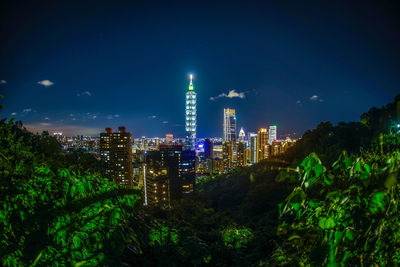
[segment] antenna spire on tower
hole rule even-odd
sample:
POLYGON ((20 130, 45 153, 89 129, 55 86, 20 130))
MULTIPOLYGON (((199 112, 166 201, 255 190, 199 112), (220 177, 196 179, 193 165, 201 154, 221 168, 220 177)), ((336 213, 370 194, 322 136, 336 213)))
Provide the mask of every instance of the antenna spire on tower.
POLYGON ((193 75, 191 73, 190 75, 190 85, 192 85, 193 84, 192 79, 193 79, 193 75))

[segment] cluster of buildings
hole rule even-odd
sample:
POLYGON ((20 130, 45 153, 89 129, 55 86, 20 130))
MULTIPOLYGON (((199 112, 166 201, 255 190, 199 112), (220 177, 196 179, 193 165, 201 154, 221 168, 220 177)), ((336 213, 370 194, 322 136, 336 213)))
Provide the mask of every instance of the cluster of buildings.
POLYGON ((185 95, 186 100, 185 111, 185 138, 174 138, 173 134, 168 134, 163 138, 132 138, 132 133, 127 131, 125 127, 119 127, 115 131, 110 128, 106 128, 99 138, 82 137, 70 138, 65 137, 61 134, 55 134, 65 149, 72 147, 85 149, 89 151, 97 151, 97 155, 104 163, 104 174, 121 185, 129 187, 137 186, 143 189, 145 205, 158 205, 162 207, 168 207, 172 201, 180 198, 184 195, 194 191, 197 177, 228 172, 235 168, 254 164, 268 158, 278 155, 294 144, 294 139, 277 140, 277 126, 275 125, 260 129, 246 134, 242 127, 239 132, 237 128, 236 110, 231 108, 225 108, 223 115, 223 138, 206 138, 201 139, 196 137, 197 125, 197 95, 194 88, 192 76, 190 76, 190 82, 185 95))
POLYGON ((80 149, 84 150, 90 153, 97 154, 99 150, 99 146, 100 140, 98 137, 84 136, 81 135, 77 136, 68 137, 64 135, 60 132, 54 132, 53 134, 56 139, 58 140, 62 147, 65 151, 69 151, 73 150, 80 149))
POLYGON ((246 134, 242 127, 238 133, 237 128, 236 109, 225 108, 224 110, 223 139, 203 139, 199 152, 199 163, 197 166, 197 173, 205 174, 222 173, 232 170, 233 168, 242 167, 254 164, 271 157, 276 156, 284 152, 297 141, 294 139, 287 138, 284 140, 277 140, 277 126, 275 125, 265 128, 261 128, 256 132, 249 132, 246 134))

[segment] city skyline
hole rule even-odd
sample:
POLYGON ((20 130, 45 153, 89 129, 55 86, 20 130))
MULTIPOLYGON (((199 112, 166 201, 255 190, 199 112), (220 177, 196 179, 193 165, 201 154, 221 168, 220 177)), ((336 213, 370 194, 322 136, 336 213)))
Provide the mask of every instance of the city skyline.
POLYGON ((342 8, 333 3, 304 4, 300 3, 258 3, 251 6, 231 3, 228 9, 222 1, 210 10, 206 4, 160 4, 156 6, 144 3, 108 3, 99 1, 96 5, 71 1, 60 7, 53 3, 1 3, 3 12, 0 32, 4 41, 0 48, 0 94, 4 95, 1 117, 15 117, 33 131, 49 130, 62 131, 67 134, 98 135, 104 128, 124 125, 136 136, 163 136, 167 133, 185 137, 185 93, 190 72, 196 77, 198 137, 222 136, 223 108, 236 109, 239 130, 242 126, 246 132, 273 125, 278 125, 278 135, 296 132, 299 138, 305 130, 315 128, 321 121, 358 121, 361 114, 373 106, 379 107, 393 99, 399 88, 400 81, 396 71, 399 67, 399 53, 398 22, 394 10, 388 3, 365 3, 357 7, 358 14, 351 13, 354 3, 342 8))

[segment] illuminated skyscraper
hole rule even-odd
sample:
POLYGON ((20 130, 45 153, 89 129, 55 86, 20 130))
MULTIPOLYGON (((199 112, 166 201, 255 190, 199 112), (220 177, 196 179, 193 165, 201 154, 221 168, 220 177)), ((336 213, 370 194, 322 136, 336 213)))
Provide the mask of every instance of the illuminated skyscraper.
POLYGON ((228 170, 232 168, 233 156, 233 142, 231 141, 224 141, 223 146, 222 155, 223 153, 223 164, 224 170, 228 170))
POLYGON ((260 128, 258 133, 257 136, 257 163, 265 158, 265 151, 266 147, 264 146, 268 145, 268 130, 265 128, 260 128))
POLYGON ((275 124, 274 126, 270 126, 269 129, 269 141, 268 141, 270 145, 273 144, 271 143, 277 139, 277 127, 275 124))
POLYGON ((100 154, 102 159, 105 164, 105 172, 108 177, 112 179, 118 184, 129 186, 132 186, 133 175, 132 156, 132 134, 126 131, 125 127, 118 127, 118 132, 113 132, 111 128, 106 128, 106 133, 100 133, 100 154))
POLYGON ((246 147, 246 143, 243 141, 239 141, 237 144, 237 152, 236 156, 237 156, 236 162, 236 166, 240 167, 248 165, 247 164, 247 158, 246 147))
POLYGON ((195 151, 182 151, 182 145, 169 145, 161 144, 159 148, 161 155, 161 167, 167 168, 167 176, 169 180, 170 196, 171 199, 176 199, 181 198, 182 194, 189 193, 193 192, 195 183, 195 166, 196 160, 195 151))
POLYGON ((237 138, 236 137, 236 120, 235 109, 233 109, 225 108, 224 111, 224 141, 231 141, 234 143, 236 143, 237 138))
POLYGON ((196 139, 197 117, 196 103, 197 101, 196 97, 197 95, 194 89, 192 80, 193 76, 191 74, 190 76, 190 83, 188 89, 186 93, 186 121, 185 125, 186 131, 186 142, 185 149, 188 150, 194 150, 195 148, 196 139))
POLYGON ((257 161, 257 134, 255 133, 248 133, 249 145, 249 161, 252 163, 256 163, 257 161))
POLYGON ((244 142, 245 142, 245 133, 243 129, 242 127, 239 133, 239 141, 244 142))

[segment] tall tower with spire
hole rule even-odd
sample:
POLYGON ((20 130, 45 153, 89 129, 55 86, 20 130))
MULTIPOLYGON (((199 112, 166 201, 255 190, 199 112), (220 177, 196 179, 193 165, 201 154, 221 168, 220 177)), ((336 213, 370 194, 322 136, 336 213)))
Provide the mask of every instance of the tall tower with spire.
POLYGON ((185 124, 186 134, 186 142, 185 146, 186 150, 194 150, 195 148, 196 139, 197 119, 197 111, 196 107, 197 99, 197 95, 194 89, 193 82, 193 75, 190 75, 190 83, 188 87, 188 89, 186 93, 186 110, 185 116, 186 120, 185 124))
POLYGON ((239 134, 239 141, 244 142, 245 142, 245 133, 243 129, 244 128, 241 128, 239 134))

